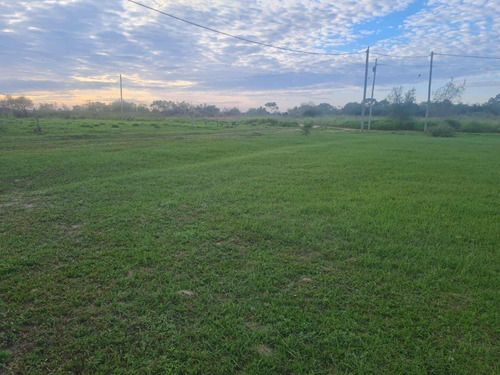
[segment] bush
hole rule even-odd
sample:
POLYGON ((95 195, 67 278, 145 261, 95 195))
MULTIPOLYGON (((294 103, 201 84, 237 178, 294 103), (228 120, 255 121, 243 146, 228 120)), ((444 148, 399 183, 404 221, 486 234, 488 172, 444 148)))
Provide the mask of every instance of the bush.
POLYGON ((304 135, 309 135, 313 127, 313 124, 311 122, 307 122, 305 123, 304 123, 301 129, 301 133, 304 135))
POLYGON ((376 130, 415 130, 416 122, 412 120, 400 121, 394 119, 386 118, 384 119, 379 119, 373 120, 371 125, 371 129, 376 130))
POLYGON ((500 131, 500 124, 482 123, 481 123, 477 121, 471 121, 471 122, 464 124, 460 130, 460 131, 468 133, 499 133, 500 131))
POLYGON ((454 119, 447 119, 446 118, 445 123, 450 126, 454 129, 457 130, 461 128, 462 124, 458 120, 454 119))
POLYGON ((297 127, 298 125, 297 121, 287 120, 281 120, 279 126, 284 127, 297 127))
POLYGON ((430 131, 430 135, 434 137, 454 137, 455 135, 455 131, 452 127, 447 124, 441 124, 436 127, 431 128, 430 131))

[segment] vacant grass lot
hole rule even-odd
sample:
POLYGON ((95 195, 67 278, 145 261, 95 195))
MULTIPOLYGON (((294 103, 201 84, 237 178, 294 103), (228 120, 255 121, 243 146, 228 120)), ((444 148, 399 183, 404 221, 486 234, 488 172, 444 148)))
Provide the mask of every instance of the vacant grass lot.
POLYGON ((31 374, 236 374, 494 374, 500 372, 499 334, 500 288, 499 225, 500 135, 460 135, 455 138, 433 138, 411 133, 374 133, 334 130, 314 130, 308 137, 293 129, 242 127, 233 128, 199 124, 193 129, 187 124, 50 120, 42 123, 43 135, 33 135, 33 121, 4 120, 0 140, 0 373, 31 374))

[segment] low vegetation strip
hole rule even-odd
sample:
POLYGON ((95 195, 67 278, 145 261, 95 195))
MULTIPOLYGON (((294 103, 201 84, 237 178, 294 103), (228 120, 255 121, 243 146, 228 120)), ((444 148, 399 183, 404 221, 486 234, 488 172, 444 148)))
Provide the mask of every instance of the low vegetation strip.
POLYGON ((500 301, 498 295, 500 257, 498 250, 500 136, 461 134, 453 138, 431 138, 418 133, 364 133, 318 128, 305 137, 298 130, 270 133, 266 124, 192 126, 190 121, 172 126, 107 122, 90 128, 77 121, 56 120, 42 127, 42 134, 33 134, 31 123, 9 124, 0 139, 0 372, 19 374, 79 373, 306 374, 380 373, 491 374, 500 372, 498 342, 500 301))

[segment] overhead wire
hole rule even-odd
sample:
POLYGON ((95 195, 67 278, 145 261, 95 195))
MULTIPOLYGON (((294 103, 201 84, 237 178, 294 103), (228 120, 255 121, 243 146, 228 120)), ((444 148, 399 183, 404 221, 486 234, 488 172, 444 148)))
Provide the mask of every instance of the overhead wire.
POLYGON ((486 56, 468 55, 453 54, 439 53, 434 53, 434 55, 448 56, 455 57, 473 58, 480 59, 487 59, 500 60, 500 57, 486 56))
POLYGON ((139 2, 132 0, 126 0, 128 1, 142 7, 177 20, 205 30, 209 31, 246 42, 271 48, 284 51, 298 53, 302 54, 317 55, 334 56, 353 55, 357 55, 362 54, 365 52, 340 52, 336 53, 324 52, 317 52, 309 51, 278 46, 242 37, 199 24, 174 15, 149 6, 139 2))
MULTIPOLYGON (((284 51, 312 55, 338 56, 349 55, 357 55, 364 54, 366 51, 348 52, 317 52, 291 48, 278 46, 272 44, 250 39, 225 32, 199 24, 163 11, 134 0, 127 0, 128 2, 133 3, 144 8, 172 18, 199 28, 226 36, 249 43, 259 45, 284 51)), ((482 59, 500 60, 500 57, 471 55, 453 54, 435 52, 434 55, 482 59)), ((395 55, 370 51, 372 55, 394 58, 428 58, 430 55, 395 55)), ((203 13, 198 11, 193 8, 194 12, 203 13)))
MULTIPOLYGON (((364 51, 350 52, 318 52, 292 48, 284 47, 247 38, 232 34, 199 24, 155 8, 134 0, 127 0, 127 1, 136 5, 157 13, 205 30, 222 35, 248 43, 283 51, 295 53, 311 55, 334 56, 361 55, 369 52, 368 50, 364 51)), ((431 55, 395 55, 388 53, 382 53, 371 51, 369 51, 372 55, 401 59, 412 59, 427 58, 431 55)), ((500 60, 500 57, 471 55, 454 54, 434 52, 434 55, 469 58, 495 60, 500 60)), ((456 69, 455 73, 461 73, 463 69, 456 69)), ((389 64, 379 63, 378 65, 394 66, 389 64)), ((192 8, 195 12, 202 13, 192 8)), ((225 20, 224 23, 229 24, 225 20)))
POLYGON ((386 54, 375 52, 371 52, 371 54, 381 56, 399 58, 426 58, 429 56, 427 55, 398 55, 386 54))

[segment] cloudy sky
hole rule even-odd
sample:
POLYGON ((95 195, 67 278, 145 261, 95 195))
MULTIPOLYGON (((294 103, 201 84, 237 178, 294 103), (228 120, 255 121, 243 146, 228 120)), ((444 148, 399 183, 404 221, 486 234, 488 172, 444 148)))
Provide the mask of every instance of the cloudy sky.
MULTIPOLYGON (((27 95, 38 102, 51 101, 69 104, 81 103, 87 100, 113 101, 119 98, 119 73, 123 75, 125 100, 147 102, 157 99, 215 104, 221 107, 237 107, 245 109, 275 100, 282 110, 309 101, 338 105, 361 100, 364 77, 364 51, 371 46, 370 67, 378 57, 376 99, 384 99, 392 86, 416 87, 419 102, 426 97, 430 50, 441 53, 500 57, 500 5, 498 0, 435 0, 423 1, 401 0, 244 0, 136 0, 146 5, 202 25, 241 37, 288 48, 324 53, 357 53, 336 56, 293 53, 247 43, 195 27, 124 0, 0 0, 0 94, 27 95), (415 56, 403 58, 382 55, 415 56)), ((451 77, 468 81, 463 101, 472 103, 484 101, 500 92, 500 60, 464 58, 436 55, 433 88, 441 86, 451 77)))

